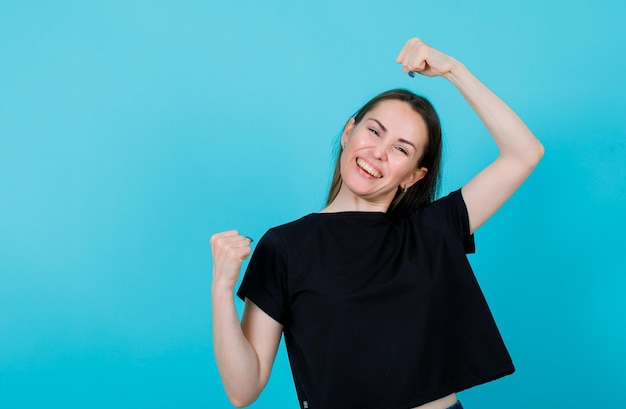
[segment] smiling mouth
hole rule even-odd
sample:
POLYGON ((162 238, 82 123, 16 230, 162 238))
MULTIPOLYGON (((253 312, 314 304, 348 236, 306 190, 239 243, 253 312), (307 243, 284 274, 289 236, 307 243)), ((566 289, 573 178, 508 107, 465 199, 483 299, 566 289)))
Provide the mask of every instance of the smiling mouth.
POLYGON ((357 165, 367 173, 373 177, 376 178, 381 178, 382 174, 378 171, 369 165, 363 160, 359 158, 357 158, 357 162, 356 160, 357 165))

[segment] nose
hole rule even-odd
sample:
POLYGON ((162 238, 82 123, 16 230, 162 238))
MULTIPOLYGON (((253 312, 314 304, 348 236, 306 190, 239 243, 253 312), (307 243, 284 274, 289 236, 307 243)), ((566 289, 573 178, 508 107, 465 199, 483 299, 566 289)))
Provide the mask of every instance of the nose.
POLYGON ((373 152, 374 158, 381 160, 385 160, 386 158, 387 147, 385 143, 381 141, 374 147, 373 152))

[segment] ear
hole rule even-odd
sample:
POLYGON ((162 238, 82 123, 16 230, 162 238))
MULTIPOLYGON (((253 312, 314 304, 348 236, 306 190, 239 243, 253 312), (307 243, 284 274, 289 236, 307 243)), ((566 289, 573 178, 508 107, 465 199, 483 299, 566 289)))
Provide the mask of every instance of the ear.
POLYGON ((347 142, 350 135, 355 125, 355 120, 354 118, 350 118, 346 124, 344 128, 344 130, 341 137, 341 143, 343 147, 347 142))
POLYGON ((406 188, 408 188, 412 186, 420 180, 424 178, 428 172, 428 168, 422 167, 413 171, 410 176, 409 179, 405 180, 404 184, 400 187, 406 186, 406 188))

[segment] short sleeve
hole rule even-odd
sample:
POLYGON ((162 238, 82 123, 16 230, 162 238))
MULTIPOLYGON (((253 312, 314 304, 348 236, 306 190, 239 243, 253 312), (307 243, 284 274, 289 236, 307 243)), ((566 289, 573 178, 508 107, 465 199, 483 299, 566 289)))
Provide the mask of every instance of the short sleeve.
POLYGON ((461 242, 466 254, 475 253, 475 245, 474 236, 470 231, 469 222, 469 218, 466 205, 462 195, 461 189, 459 189, 421 208, 419 212, 423 223, 432 227, 442 230, 448 235, 452 236, 461 242))
POLYGON ((260 240, 254 251, 247 268, 237 294, 242 300, 249 299, 262 310, 276 321, 284 325, 287 318, 287 304, 288 296, 286 282, 286 263, 283 254, 286 249, 281 244, 280 237, 270 229, 260 240))

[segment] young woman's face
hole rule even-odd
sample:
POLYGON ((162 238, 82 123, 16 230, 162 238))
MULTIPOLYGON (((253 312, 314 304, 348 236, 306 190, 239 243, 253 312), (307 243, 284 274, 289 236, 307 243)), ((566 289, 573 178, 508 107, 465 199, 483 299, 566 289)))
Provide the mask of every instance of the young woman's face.
POLYGON ((343 184, 355 195, 372 203, 389 205, 399 188, 410 187, 425 176, 427 169, 418 167, 418 161, 421 157, 427 141, 427 126, 422 117, 405 102, 396 100, 381 101, 373 110, 368 112, 357 125, 352 118, 348 123, 342 135, 343 152, 340 161, 343 184))

